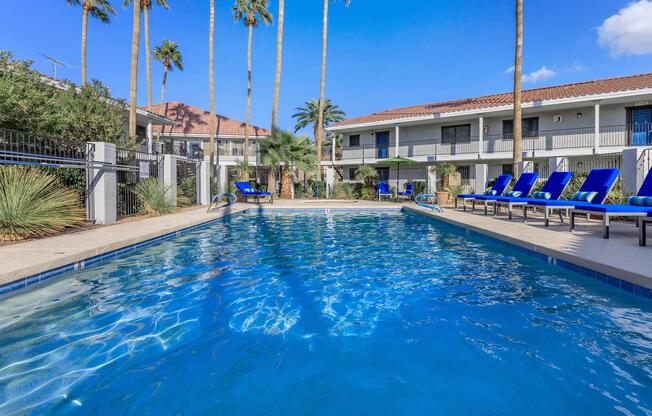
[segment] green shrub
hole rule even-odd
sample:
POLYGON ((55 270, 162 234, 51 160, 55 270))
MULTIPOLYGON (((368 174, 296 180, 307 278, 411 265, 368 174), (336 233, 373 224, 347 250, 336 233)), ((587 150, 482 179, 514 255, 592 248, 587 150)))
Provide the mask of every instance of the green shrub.
POLYGON ((179 202, 179 195, 178 198, 178 206, 187 206, 191 205, 197 201, 197 193, 196 178, 193 176, 182 177, 180 181, 179 179, 177 190, 178 196, 180 193, 185 205, 181 205, 179 202))
POLYGON ((134 193, 142 204, 144 212, 149 215, 156 216, 171 213, 175 211, 176 207, 167 200, 165 196, 169 189, 163 185, 155 178, 150 178, 138 183, 134 190, 134 193))
POLYGON ((79 205, 79 195, 74 191, 64 188, 59 182, 55 176, 41 170, 16 166, 0 167, 0 241, 10 241, 56 234, 66 228, 79 226, 84 221, 84 211, 79 205))

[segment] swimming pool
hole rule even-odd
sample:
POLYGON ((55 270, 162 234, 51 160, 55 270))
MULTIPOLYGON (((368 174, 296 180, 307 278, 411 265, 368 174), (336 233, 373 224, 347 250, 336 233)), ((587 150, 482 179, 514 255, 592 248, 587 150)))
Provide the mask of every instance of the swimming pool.
POLYGON ((467 235, 423 216, 400 212, 312 210, 299 212, 245 213, 94 266, 66 274, 45 286, 0 300, 0 414, 381 414, 435 413, 440 414, 650 414, 652 407, 652 302, 486 239, 467 235))

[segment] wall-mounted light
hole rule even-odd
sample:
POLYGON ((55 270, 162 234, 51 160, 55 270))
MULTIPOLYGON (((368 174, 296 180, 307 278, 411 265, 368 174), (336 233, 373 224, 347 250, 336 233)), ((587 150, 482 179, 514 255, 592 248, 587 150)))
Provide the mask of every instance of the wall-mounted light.
POLYGON ((580 112, 579 111, 576 115, 577 119, 581 119, 583 116, 584 115, 580 112))
POLYGON ((554 123, 558 123, 562 122, 562 118, 561 114, 554 114, 552 117, 553 124, 554 123))
POLYGON ((485 124, 484 124, 483 128, 483 132, 484 134, 488 134, 489 132, 489 125, 485 124))

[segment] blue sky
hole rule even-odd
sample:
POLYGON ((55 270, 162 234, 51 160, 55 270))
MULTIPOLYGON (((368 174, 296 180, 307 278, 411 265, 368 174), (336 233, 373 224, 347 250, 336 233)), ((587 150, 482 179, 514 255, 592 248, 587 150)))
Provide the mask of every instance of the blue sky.
MULTIPOLYGON (((326 94, 352 117, 395 107, 509 91, 513 80, 507 69, 513 64, 514 0, 412 0, 401 2, 385 0, 353 0, 347 9, 339 2, 331 2, 326 94)), ((524 0, 524 73, 528 74, 526 88, 652 71, 650 30, 652 19, 641 15, 652 10, 652 0, 640 0, 637 5, 625 0, 524 0), (627 28, 638 27, 636 20, 643 20, 642 33, 629 33, 627 28), (622 10, 626 9, 604 26, 605 20, 622 10)), ((24 0, 2 0, 3 27, 0 33, 0 49, 13 51, 17 57, 34 60, 36 68, 50 74, 52 69, 38 54, 43 51, 79 68, 81 9, 68 7, 65 0, 49 0, 38 7, 26 7, 24 0)), ((171 10, 155 9, 151 16, 151 38, 153 46, 165 38, 178 42, 184 56, 185 70, 169 75, 165 97, 208 109, 207 61, 208 1, 190 0, 170 0, 171 10)), ((321 0, 286 0, 284 63, 280 105, 279 125, 288 128, 294 125, 291 115, 304 101, 318 96, 321 37, 321 0)), ((246 98, 246 29, 232 20, 231 1, 216 0, 216 108, 219 113, 244 121, 246 98)), ((109 26, 92 20, 89 25, 88 52, 89 76, 105 83, 116 97, 128 97, 132 11, 120 7, 122 0, 114 0, 118 13, 109 26)), ((254 34, 252 123, 265 128, 270 122, 275 56, 275 25, 257 27, 254 34)), ((141 42, 141 60, 139 84, 139 105, 146 105, 144 54, 141 42)), ((155 62, 153 66, 154 98, 159 100, 162 66, 155 62)), ((80 69, 60 70, 59 76, 79 82, 80 69)), ((271 11, 276 15, 277 1, 271 0, 271 11)))

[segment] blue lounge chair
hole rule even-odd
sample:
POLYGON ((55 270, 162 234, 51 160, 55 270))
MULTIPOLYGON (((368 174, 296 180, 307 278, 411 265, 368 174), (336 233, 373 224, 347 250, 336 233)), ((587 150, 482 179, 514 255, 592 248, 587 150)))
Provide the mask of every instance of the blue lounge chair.
POLYGON ((588 220, 592 214, 601 216, 603 221, 603 238, 608 239, 609 233, 610 219, 613 217, 632 217, 637 219, 652 214, 652 169, 650 169, 636 196, 630 198, 630 204, 593 204, 577 207, 570 211, 570 228, 572 232, 575 227, 575 216, 578 214, 585 214, 588 220), (644 203, 649 201, 650 206, 638 205, 634 205, 637 203, 644 203))
POLYGON ((378 187, 377 191, 378 195, 378 199, 380 202, 381 198, 381 197, 385 196, 391 198, 392 194, 389 187, 389 184, 385 183, 378 183, 378 187))
MULTIPOLYGON (((522 173, 512 189, 512 190, 507 193, 507 196, 519 197, 522 196, 527 196, 536 182, 539 176, 539 172, 533 172, 529 173, 522 173)), ((496 205, 494 204, 496 200, 502 196, 498 195, 480 195, 474 198, 474 203, 479 202, 483 204, 484 208, 484 215, 487 215, 487 208, 490 203, 494 205, 494 214, 496 211, 496 205)))
MULTIPOLYGON (((491 189, 487 191, 486 195, 490 195, 501 196, 509 184, 513 176, 509 174, 504 174, 497 177, 491 189)), ((463 210, 466 211, 466 202, 471 200, 472 204, 472 209, 474 212, 475 206, 475 198, 481 195, 479 194, 458 194, 455 198, 454 204, 456 209, 458 206, 458 199, 461 199, 463 204, 463 210)))
POLYGON ((242 181, 240 182, 234 182, 239 191, 245 198, 245 202, 248 202, 248 198, 252 197, 256 199, 257 203, 260 203, 260 198, 269 198, 270 204, 273 204, 273 194, 270 192, 265 192, 259 191, 252 187, 250 183, 242 181))
POLYGON ((555 200, 537 199, 529 201, 525 207, 524 212, 524 221, 527 221, 527 208, 533 208, 534 210, 541 209, 544 213, 544 221, 546 228, 549 224, 550 214, 556 211, 559 213, 560 221, 563 222, 562 212, 569 214, 570 210, 593 204, 602 204, 605 199, 617 180, 619 173, 619 169, 595 169, 590 172, 576 196, 577 199, 571 200, 555 200), (587 196, 591 195, 590 202, 578 199, 587 196))
POLYGON ((413 197, 414 189, 414 185, 411 183, 407 183, 405 189, 405 191, 399 192, 397 192, 397 197, 407 198, 410 199, 413 197))
POLYGON ((508 212, 508 217, 511 221, 513 214, 513 209, 516 207, 522 207, 525 209, 528 202, 533 199, 558 200, 570 182, 572 176, 572 172, 565 172, 559 171, 552 173, 541 190, 535 194, 542 196, 542 198, 530 197, 506 197, 508 196, 499 197, 494 203, 494 215, 497 215, 500 206, 507 206, 508 212))

